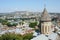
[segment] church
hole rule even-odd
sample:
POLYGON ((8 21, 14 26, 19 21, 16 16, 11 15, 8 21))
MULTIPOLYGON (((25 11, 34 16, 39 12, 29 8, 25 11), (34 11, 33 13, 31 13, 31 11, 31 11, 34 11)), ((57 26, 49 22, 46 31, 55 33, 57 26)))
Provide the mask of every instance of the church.
POLYGON ((43 34, 47 35, 51 34, 54 28, 52 24, 52 23, 51 19, 52 21, 51 17, 47 11, 47 10, 48 9, 44 8, 43 12, 42 12, 40 20, 40 25, 39 23, 40 27, 40 33, 43 34))

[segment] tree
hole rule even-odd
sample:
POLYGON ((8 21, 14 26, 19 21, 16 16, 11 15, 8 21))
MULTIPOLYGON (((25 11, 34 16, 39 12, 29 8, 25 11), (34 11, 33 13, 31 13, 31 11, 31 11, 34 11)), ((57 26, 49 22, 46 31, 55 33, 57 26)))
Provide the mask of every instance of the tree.
POLYGON ((0 40, 30 40, 32 37, 33 39, 33 37, 32 33, 27 34, 22 36, 22 35, 19 34, 7 33, 5 34, 4 34, 0 36, 0 40))
POLYGON ((7 33, 9 34, 3 34, 0 38, 2 40, 23 40, 23 38, 22 37, 15 34, 7 33))
POLYGON ((20 22, 18 23, 23 25, 24 23, 25 22, 20 22))
POLYGON ((24 34, 23 39, 25 40, 29 40, 33 38, 33 33, 30 33, 25 35, 24 34))
POLYGON ((7 26, 11 27, 12 26, 16 26, 18 24, 16 23, 12 23, 8 22, 7 25, 7 26))
POLYGON ((2 25, 7 25, 8 21, 4 19, 0 19, 0 23, 4 24, 2 25))
POLYGON ((35 28, 36 25, 37 27, 37 22, 33 22, 28 25, 30 26, 28 27, 35 28))

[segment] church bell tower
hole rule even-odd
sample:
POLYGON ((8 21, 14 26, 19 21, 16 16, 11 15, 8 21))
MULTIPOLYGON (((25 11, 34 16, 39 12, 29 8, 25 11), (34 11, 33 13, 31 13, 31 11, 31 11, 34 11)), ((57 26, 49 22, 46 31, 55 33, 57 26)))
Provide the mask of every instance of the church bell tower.
MULTIPOLYGON (((46 3, 44 3, 44 9, 41 15, 39 27, 40 27, 40 33, 43 34, 48 35, 52 33, 52 28, 53 30, 52 26, 51 17, 48 12, 46 8, 46 3)), ((47 0, 43 0, 45 1, 47 0)))
POLYGON ((52 32, 52 27, 51 18, 46 9, 45 7, 42 13, 40 23, 41 21, 41 33, 47 35, 51 34, 52 32))

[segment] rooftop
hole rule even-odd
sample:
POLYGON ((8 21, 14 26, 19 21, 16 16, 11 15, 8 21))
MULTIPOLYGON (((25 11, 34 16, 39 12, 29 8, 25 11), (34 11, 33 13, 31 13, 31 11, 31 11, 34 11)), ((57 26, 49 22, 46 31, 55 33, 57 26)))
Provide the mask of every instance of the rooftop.
POLYGON ((41 21, 50 21, 51 19, 51 18, 46 9, 45 7, 44 10, 42 13, 41 17, 41 21))

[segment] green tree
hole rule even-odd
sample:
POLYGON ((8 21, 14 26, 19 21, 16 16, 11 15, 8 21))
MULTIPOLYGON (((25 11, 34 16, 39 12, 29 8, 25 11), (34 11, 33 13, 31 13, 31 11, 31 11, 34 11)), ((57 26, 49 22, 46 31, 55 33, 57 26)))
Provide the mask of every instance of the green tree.
POLYGON ((33 22, 28 25, 30 26, 28 27, 35 28, 36 25, 37 27, 37 22, 33 22))
POLYGON ((24 34, 23 39, 25 40, 29 40, 33 38, 33 33, 30 33, 25 35, 24 34))
POLYGON ((7 25, 8 21, 4 19, 0 19, 0 23, 4 24, 2 25, 7 25))
POLYGON ((8 33, 10 34, 5 34, 0 37, 1 40, 23 40, 23 38, 22 37, 15 34, 8 33))
POLYGON ((33 37, 32 33, 27 34, 22 36, 22 35, 19 34, 7 33, 5 34, 4 34, 0 36, 0 40, 30 40, 32 37, 33 39, 33 37))
POLYGON ((20 22, 18 23, 23 25, 25 23, 22 22, 20 22))
POLYGON ((8 22, 7 25, 9 27, 16 26, 18 24, 16 23, 12 23, 8 22))

